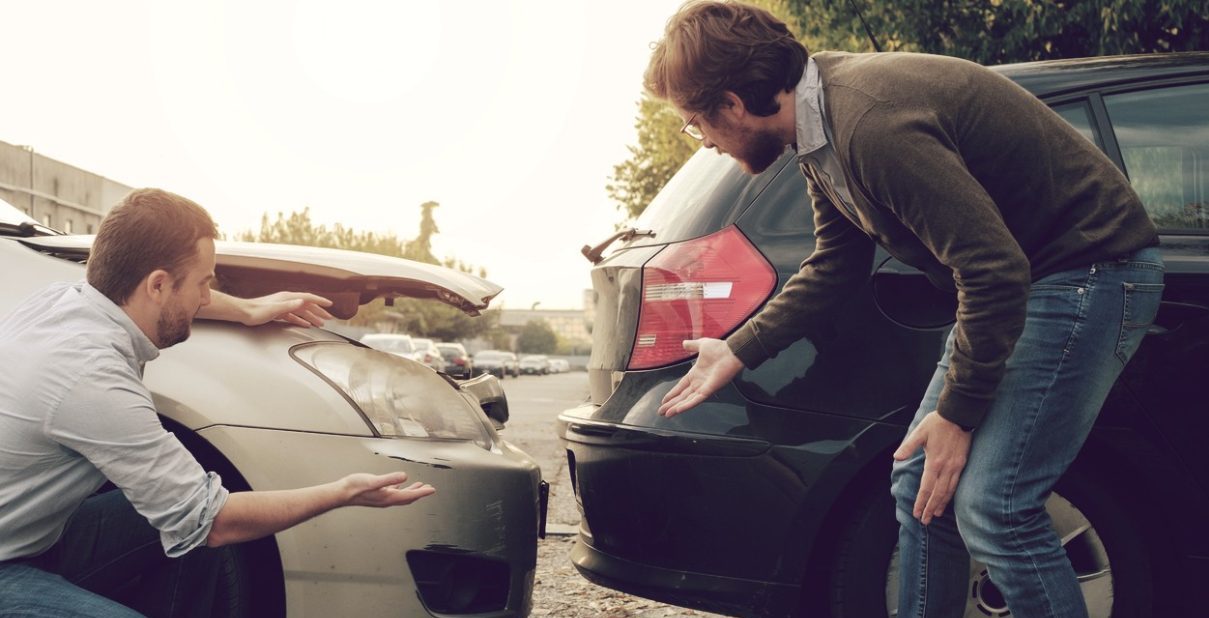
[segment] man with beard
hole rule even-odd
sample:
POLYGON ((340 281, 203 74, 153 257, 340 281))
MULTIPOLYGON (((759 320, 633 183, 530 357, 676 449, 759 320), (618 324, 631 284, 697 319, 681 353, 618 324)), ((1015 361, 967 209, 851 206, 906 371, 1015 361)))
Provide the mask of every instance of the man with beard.
POLYGON ((294 490, 228 493, 217 474, 205 472, 180 442, 160 425, 152 397, 141 381, 144 364, 158 356, 158 350, 186 340, 195 316, 257 324, 278 319, 301 325, 322 324, 330 301, 310 294, 282 293, 258 299, 238 299, 209 290, 214 276, 216 227, 207 213, 192 201, 158 189, 133 192, 102 221, 87 267, 86 282, 53 285, 23 302, 0 322, 0 357, 11 363, 0 376, 0 615, 57 616, 210 616, 219 561, 216 547, 271 535, 334 508, 353 505, 384 507, 409 504, 435 491, 420 482, 402 488, 406 474, 354 474, 328 484, 294 490), (93 495, 108 480, 119 489, 93 495), (112 600, 120 594, 130 607, 112 600))
POLYGON ((672 17, 645 74, 648 91, 671 102, 684 120, 682 131, 731 156, 750 174, 766 170, 790 144, 795 150, 814 210, 815 249, 777 296, 726 340, 702 339, 684 343, 699 359, 664 399, 659 412, 667 417, 687 411, 734 378, 745 367, 754 368, 801 337, 826 339, 828 318, 870 276, 875 243, 958 294, 957 319, 938 366, 904 442, 894 455, 892 486, 900 525, 899 616, 962 616, 968 595, 970 555, 983 562, 1014 616, 1086 616, 1085 602, 1069 560, 1047 519, 1045 500, 1086 439, 1110 388, 1156 314, 1164 278, 1157 233, 1129 182, 1097 148, 1040 101, 999 74, 964 60, 921 54, 808 53, 781 22, 762 9, 731 2, 692 2, 672 17))

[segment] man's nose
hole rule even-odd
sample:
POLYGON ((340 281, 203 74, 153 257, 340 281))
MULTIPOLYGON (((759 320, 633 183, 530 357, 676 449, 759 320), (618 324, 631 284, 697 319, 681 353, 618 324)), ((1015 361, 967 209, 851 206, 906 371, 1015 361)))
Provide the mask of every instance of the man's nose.
POLYGON ((211 290, 208 286, 204 291, 201 301, 201 306, 208 306, 211 302, 211 290))
POLYGON ((702 140, 703 146, 708 149, 716 148, 716 146, 708 136, 704 136, 702 140))

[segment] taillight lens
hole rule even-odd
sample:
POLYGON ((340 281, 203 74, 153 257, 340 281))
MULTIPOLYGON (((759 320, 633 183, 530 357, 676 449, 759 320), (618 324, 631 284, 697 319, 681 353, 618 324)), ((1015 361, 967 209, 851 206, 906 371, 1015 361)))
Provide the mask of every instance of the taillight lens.
POLYGON ((697 239, 667 246, 643 266, 643 290, 638 329, 628 368, 633 370, 660 367, 690 358, 693 354, 682 347, 683 340, 706 337, 722 338, 742 324, 774 291, 777 276, 772 267, 737 228, 730 226, 716 233, 697 239))

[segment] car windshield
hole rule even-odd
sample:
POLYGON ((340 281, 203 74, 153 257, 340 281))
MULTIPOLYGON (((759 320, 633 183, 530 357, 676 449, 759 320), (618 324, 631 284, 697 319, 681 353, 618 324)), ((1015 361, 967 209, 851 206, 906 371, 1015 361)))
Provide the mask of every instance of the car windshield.
POLYGON ((415 350, 411 339, 403 337, 366 337, 361 341, 369 346, 382 351, 410 353, 415 350))
POLYGON ((481 352, 477 354, 473 357, 477 360, 501 360, 507 357, 504 353, 496 352, 481 352))

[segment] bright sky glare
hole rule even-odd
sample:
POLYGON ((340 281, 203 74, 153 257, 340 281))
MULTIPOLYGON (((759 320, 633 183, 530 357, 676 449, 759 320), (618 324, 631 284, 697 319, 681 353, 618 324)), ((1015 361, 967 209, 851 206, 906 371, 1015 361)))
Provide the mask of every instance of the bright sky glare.
POLYGON ((183 2, 0 0, 6 28, 0 44, 4 59, 6 91, 0 103, 0 141, 31 145, 37 152, 132 186, 158 186, 195 199, 210 211, 225 234, 259 228, 261 214, 310 209, 313 221, 414 237, 422 201, 438 200, 435 254, 488 268, 488 277, 506 288, 493 307, 579 308, 591 278, 578 248, 606 238, 623 218, 604 190, 614 166, 628 157, 644 66, 666 20, 683 0, 484 0, 440 1, 296 0, 183 2))

